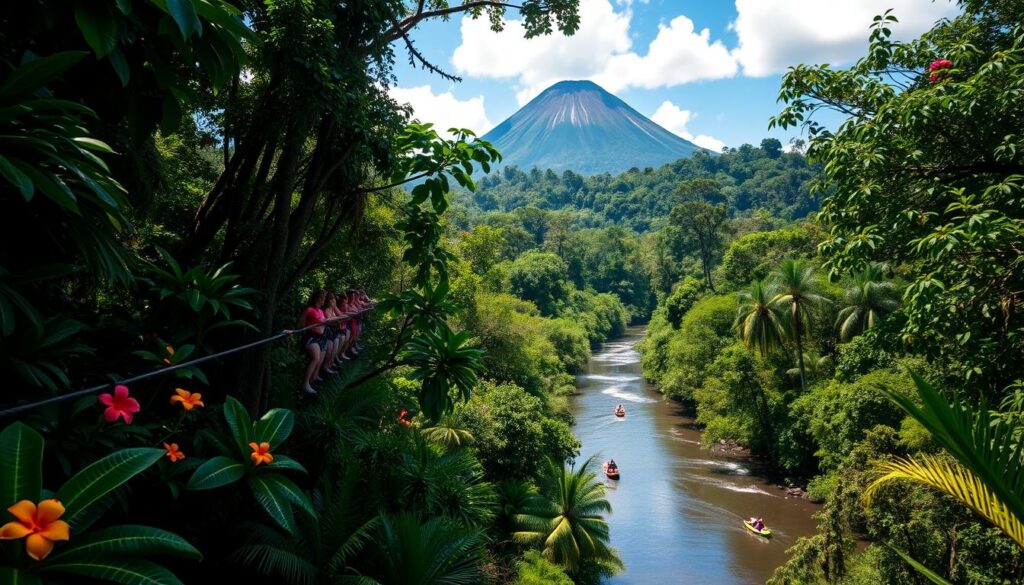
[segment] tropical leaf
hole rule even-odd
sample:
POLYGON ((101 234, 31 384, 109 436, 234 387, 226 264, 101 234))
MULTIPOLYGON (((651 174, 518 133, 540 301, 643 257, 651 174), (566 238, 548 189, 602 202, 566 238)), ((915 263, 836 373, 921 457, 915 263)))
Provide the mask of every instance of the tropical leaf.
POLYGON ((114 555, 125 556, 165 555, 198 560, 202 557, 199 551, 181 537, 173 533, 157 528, 134 525, 118 525, 90 532, 73 540, 56 554, 50 557, 52 561, 63 562, 69 560, 104 558, 114 555))
POLYGON ((292 507, 285 495, 277 490, 268 476, 255 475, 249 478, 249 485, 257 502, 278 525, 290 533, 294 533, 296 528, 292 507))
POLYGON ((239 451, 239 456, 246 457, 251 451, 249 444, 255 441, 255 436, 253 430, 253 425, 248 413, 239 401, 233 397, 228 396, 224 402, 223 409, 225 418, 239 451))
POLYGON ((274 454, 274 462, 261 467, 261 469, 280 471, 281 470, 285 470, 298 471, 305 474, 307 471, 299 462, 287 456, 274 454))
POLYGON ((255 442, 259 443, 266 442, 270 443, 271 449, 276 449, 285 441, 292 431, 294 424, 294 415, 289 409, 276 408, 267 412, 260 420, 255 423, 255 442))
POLYGON ((46 563, 40 568, 40 572, 50 573, 54 572, 69 573, 103 581, 107 581, 125 585, 182 585, 180 580, 167 569, 151 561, 140 559, 98 559, 67 560, 60 562, 46 563))
POLYGON ((82 531, 93 520, 87 516, 88 509, 106 495, 157 462, 164 454, 163 449, 141 448, 129 448, 115 452, 91 464, 69 479, 58 491, 56 495, 66 508, 66 512, 63 518, 71 525, 74 531, 82 531))
POLYGON ((887 397, 928 430, 932 435, 957 461, 958 465, 946 464, 934 457, 926 456, 915 459, 900 459, 882 464, 881 470, 887 474, 872 484, 867 493, 873 493, 881 484, 894 479, 908 479, 931 485, 955 497, 984 516, 1024 548, 1024 464, 1022 460, 1024 442, 1014 442, 1015 424, 1010 420, 993 418, 984 406, 976 411, 956 399, 951 403, 922 378, 911 370, 920 404, 909 397, 881 388, 887 397))
POLYGON ((952 584, 902 551, 891 546, 892 545, 887 545, 888 547, 922 575, 937 585, 952 585, 952 584))
POLYGON ((216 456, 203 463, 194 473, 187 483, 187 490, 204 490, 218 488, 235 482, 241 479, 245 473, 245 465, 234 459, 224 456, 216 456))
POLYGON ((0 565, 0 583, 7 585, 42 585, 41 579, 33 573, 17 568, 0 565))
POLYGON ((42 436, 32 428, 20 422, 14 422, 0 433, 0 507, 5 507, 24 499, 39 501, 42 489, 42 462, 44 443, 42 436))

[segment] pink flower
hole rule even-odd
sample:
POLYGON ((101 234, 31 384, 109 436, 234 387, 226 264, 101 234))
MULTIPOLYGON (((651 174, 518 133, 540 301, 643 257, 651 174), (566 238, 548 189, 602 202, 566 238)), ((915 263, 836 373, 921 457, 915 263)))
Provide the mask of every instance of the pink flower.
POLYGON ((943 74, 953 66, 952 62, 947 59, 935 59, 929 66, 930 75, 929 76, 929 82, 933 84, 940 80, 943 74))
POLYGON ((140 406, 137 400, 129 396, 129 390, 127 386, 121 385, 117 385, 114 390, 113 394, 106 393, 99 395, 99 401, 108 407, 104 410, 104 417, 109 422, 115 422, 119 417, 123 419, 126 424, 131 424, 133 418, 133 414, 140 411, 140 406))

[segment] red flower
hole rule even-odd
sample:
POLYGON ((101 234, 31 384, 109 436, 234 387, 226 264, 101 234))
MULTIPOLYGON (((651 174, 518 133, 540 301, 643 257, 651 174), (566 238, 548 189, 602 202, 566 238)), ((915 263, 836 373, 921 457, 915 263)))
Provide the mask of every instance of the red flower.
POLYGON ((129 396, 129 388, 123 385, 117 385, 114 390, 114 394, 104 393, 99 396, 99 401, 108 407, 104 411, 104 418, 109 422, 113 422, 120 418, 122 418, 126 424, 131 424, 133 418, 133 414, 140 411, 140 406, 137 400, 129 396))

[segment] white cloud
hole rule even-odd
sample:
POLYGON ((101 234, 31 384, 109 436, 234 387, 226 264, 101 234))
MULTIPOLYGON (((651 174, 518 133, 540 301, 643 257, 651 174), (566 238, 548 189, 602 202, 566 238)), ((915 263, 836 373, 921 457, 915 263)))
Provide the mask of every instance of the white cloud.
POLYGON ((518 102, 524 104, 554 82, 569 79, 589 79, 614 92, 630 87, 651 88, 669 86, 705 79, 716 79, 735 75, 737 67, 727 48, 719 41, 711 41, 709 29, 696 31, 693 22, 685 16, 677 16, 667 26, 663 25, 643 56, 633 51, 630 29, 632 15, 628 1, 619 13, 609 0, 582 0, 580 6, 581 25, 577 33, 569 37, 557 33, 532 39, 524 39, 521 20, 506 20, 504 32, 494 33, 485 19, 464 18, 461 25, 462 43, 454 52, 452 62, 458 72, 468 76, 513 80, 516 85, 518 102))
POLYGON ((410 104, 414 112, 413 117, 425 123, 433 123, 436 130, 446 135, 449 128, 468 128, 480 136, 495 126, 486 115, 483 96, 474 97, 467 100, 459 100, 449 91, 435 95, 429 85, 409 88, 394 87, 388 91, 397 102, 410 104))
POLYGON ((658 34, 650 44, 646 55, 640 56, 634 52, 611 56, 604 71, 593 80, 610 91, 616 91, 628 87, 639 87, 647 89, 679 85, 699 80, 707 80, 731 77, 737 73, 737 64, 724 44, 719 40, 711 41, 709 29, 695 30, 693 21, 685 16, 677 16, 666 26, 660 24, 658 34))
POLYGON ((665 100, 651 117, 654 122, 683 138, 711 151, 720 152, 725 145, 722 141, 708 135, 693 135, 687 128, 687 124, 697 116, 688 110, 683 110, 670 101, 665 100))
POLYGON ((756 77, 782 72, 789 66, 801 63, 848 65, 864 54, 872 18, 890 8, 900 22, 892 27, 893 37, 904 40, 916 37, 930 28, 938 18, 954 15, 959 9, 948 0, 789 0, 736 0, 737 19, 730 25, 740 39, 732 54, 742 66, 745 75, 756 77))

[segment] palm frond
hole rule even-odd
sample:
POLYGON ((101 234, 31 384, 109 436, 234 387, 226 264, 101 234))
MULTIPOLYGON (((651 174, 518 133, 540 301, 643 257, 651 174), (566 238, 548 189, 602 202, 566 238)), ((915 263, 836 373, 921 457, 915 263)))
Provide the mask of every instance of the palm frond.
POLYGON ((969 484, 978 488, 978 493, 970 500, 985 505, 977 510, 988 518, 986 511, 990 511, 993 522, 1000 519, 1000 524, 995 524, 1024 548, 1024 532, 1020 527, 1024 514, 1024 464, 1022 460, 1024 442, 1012 440, 1016 429, 1012 421, 995 419, 983 404, 976 411, 955 397, 951 403, 917 374, 911 371, 920 403, 907 396, 881 388, 888 398, 928 430, 931 434, 959 463, 972 477, 969 484), (989 501, 994 501, 1005 507, 1005 512, 997 508, 989 501), (1013 520, 1003 516, 1012 516, 1013 520))
POLYGON ((864 492, 864 498, 869 502, 881 486, 895 480, 908 480, 933 487, 955 498, 977 512, 1003 531, 1024 549, 1024 523, 1010 511, 1006 504, 998 499, 980 477, 958 463, 946 461, 934 456, 924 455, 917 458, 901 458, 881 463, 878 470, 886 475, 875 480, 864 492))

